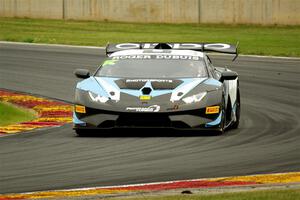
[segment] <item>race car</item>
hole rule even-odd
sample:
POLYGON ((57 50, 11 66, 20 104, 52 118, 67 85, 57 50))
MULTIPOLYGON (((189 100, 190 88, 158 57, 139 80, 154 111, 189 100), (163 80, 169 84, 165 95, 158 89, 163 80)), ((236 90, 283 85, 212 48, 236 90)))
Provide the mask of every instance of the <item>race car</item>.
POLYGON ((206 53, 210 51, 222 53, 235 54, 237 58, 237 49, 235 45, 219 43, 123 43, 119 44, 107 44, 106 51, 107 57, 94 73, 90 74, 89 70, 77 69, 74 74, 83 80, 77 83, 75 94, 73 121, 73 127, 77 134, 81 136, 86 134, 88 130, 93 129, 101 135, 101 130, 119 128, 166 128, 184 130, 194 130, 199 131, 206 130, 222 134, 227 128, 238 128, 240 117, 240 98, 238 74, 224 67, 215 67, 206 53))

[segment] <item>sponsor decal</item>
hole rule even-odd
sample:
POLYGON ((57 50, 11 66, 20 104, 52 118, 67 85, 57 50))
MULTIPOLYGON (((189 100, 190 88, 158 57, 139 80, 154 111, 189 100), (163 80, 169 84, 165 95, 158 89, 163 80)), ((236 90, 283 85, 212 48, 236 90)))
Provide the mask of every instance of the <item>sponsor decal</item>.
POLYGON ((151 98, 151 96, 147 95, 141 95, 140 98, 140 100, 145 101, 152 99, 151 98))
POLYGON ((112 60, 117 60, 132 59, 142 59, 144 60, 149 59, 153 59, 151 55, 122 55, 120 56, 114 56, 113 55, 112 60))
MULTIPOLYGON (((219 50, 229 49, 230 47, 230 45, 222 43, 212 43, 208 44, 194 43, 168 43, 169 47, 170 45, 172 49, 195 49, 195 50, 199 49, 199 50, 203 49, 203 44, 205 49, 206 48, 207 48, 219 50)), ((117 44, 115 47, 119 49, 154 49, 154 47, 159 43, 120 43, 122 44, 117 44)))
POLYGON ((148 107, 127 107, 126 110, 127 111, 144 112, 156 112, 160 111, 160 106, 158 105, 152 105, 148 107))
POLYGON ((149 59, 160 60, 192 60, 196 61, 201 60, 201 58, 200 56, 182 55, 122 55, 120 56, 116 56, 112 57, 112 60, 119 60, 134 59, 151 60, 149 59))
POLYGON ((102 64, 103 68, 105 66, 112 65, 116 65, 114 64, 118 61, 116 60, 107 60, 102 64))
POLYGON ((75 112, 80 113, 86 113, 86 111, 85 106, 77 105, 75 105, 75 112))
POLYGON ((220 106, 209 106, 211 107, 206 107, 206 114, 215 114, 219 113, 220 110, 220 106))
POLYGON ((152 82, 167 83, 171 83, 173 82, 172 80, 158 79, 126 79, 126 83, 139 82, 149 82, 147 81, 152 82))
POLYGON ((176 60, 196 60, 196 61, 201 59, 201 57, 197 56, 181 55, 156 55, 154 59, 170 60, 173 60, 171 59, 176 60))
POLYGON ((179 109, 179 105, 175 104, 173 107, 169 108, 166 109, 169 111, 178 110, 179 109))
POLYGON ((153 49, 149 50, 151 49, 147 49, 142 52, 144 53, 150 53, 151 54, 156 53, 160 53, 165 54, 173 52, 171 50, 161 49, 153 49))

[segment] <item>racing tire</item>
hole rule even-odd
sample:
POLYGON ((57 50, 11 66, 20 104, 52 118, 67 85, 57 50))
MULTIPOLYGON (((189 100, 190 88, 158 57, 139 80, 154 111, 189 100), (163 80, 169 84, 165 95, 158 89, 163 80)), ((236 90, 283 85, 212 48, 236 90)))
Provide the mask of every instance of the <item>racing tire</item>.
POLYGON ((75 133, 76 133, 78 137, 82 137, 86 136, 86 133, 84 133, 84 130, 79 129, 75 129, 75 133))
POLYGON ((220 135, 224 134, 225 130, 226 122, 226 114, 225 103, 225 99, 223 96, 222 111, 222 116, 220 128, 217 132, 218 135, 220 135))
POLYGON ((236 109, 236 121, 232 123, 231 128, 233 129, 237 129, 239 126, 240 119, 241 105, 240 100, 240 96, 239 87, 237 90, 237 94, 236 109))

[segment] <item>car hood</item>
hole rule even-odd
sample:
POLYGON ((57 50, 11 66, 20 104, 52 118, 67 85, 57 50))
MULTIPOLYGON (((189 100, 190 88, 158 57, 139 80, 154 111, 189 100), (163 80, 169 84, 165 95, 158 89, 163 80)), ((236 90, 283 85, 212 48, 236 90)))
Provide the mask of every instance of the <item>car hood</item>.
POLYGON ((91 108, 123 112, 169 112, 194 109, 205 106, 218 104, 220 101, 220 93, 222 85, 219 81, 209 78, 193 78, 171 79, 155 79, 151 78, 147 79, 99 77, 93 77, 93 76, 78 83, 76 89, 75 103, 82 104, 91 108), (198 94, 203 92, 207 93, 205 97, 200 102, 187 104, 183 100, 184 98, 198 94), (105 98, 109 99, 104 103, 99 101, 95 98, 105 98), (212 95, 216 96, 218 97, 212 97, 212 95))

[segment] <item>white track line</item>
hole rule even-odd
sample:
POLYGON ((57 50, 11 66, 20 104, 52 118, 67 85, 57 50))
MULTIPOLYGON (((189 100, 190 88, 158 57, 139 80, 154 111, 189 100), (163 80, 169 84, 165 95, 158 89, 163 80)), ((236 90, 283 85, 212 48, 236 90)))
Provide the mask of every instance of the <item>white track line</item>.
POLYGON ((62 192, 79 191, 98 190, 98 189, 123 188, 129 187, 144 186, 154 185, 163 184, 175 183, 182 182, 186 182, 205 181, 212 181, 216 179, 226 179, 236 177, 252 177, 261 176, 280 175, 284 175, 294 173, 299 173, 297 172, 287 172, 285 173, 275 173, 263 174, 259 174, 240 176, 231 176, 225 177, 207 178, 193 179, 183 180, 165 181, 159 182, 141 183, 137 184, 117 185, 108 186, 92 187, 79 188, 69 189, 48 190, 44 191, 38 191, 22 193, 17 193, 20 194, 33 194, 41 192, 62 192))
POLYGON ((70 48, 80 48, 95 49, 99 49, 104 50, 105 48, 106 47, 89 46, 70 45, 58 44, 52 44, 36 43, 32 43, 18 42, 2 41, 0 41, 0 44, 9 44, 16 45, 33 46, 38 46, 53 47, 70 48))

